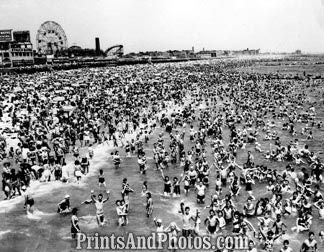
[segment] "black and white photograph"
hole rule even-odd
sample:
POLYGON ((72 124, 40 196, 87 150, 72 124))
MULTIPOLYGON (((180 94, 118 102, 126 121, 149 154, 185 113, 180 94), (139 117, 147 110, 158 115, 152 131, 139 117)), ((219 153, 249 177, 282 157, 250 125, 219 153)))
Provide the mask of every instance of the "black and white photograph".
POLYGON ((324 0, 0 0, 0 252, 75 252, 79 251, 232 252, 324 252, 324 4, 324 0))

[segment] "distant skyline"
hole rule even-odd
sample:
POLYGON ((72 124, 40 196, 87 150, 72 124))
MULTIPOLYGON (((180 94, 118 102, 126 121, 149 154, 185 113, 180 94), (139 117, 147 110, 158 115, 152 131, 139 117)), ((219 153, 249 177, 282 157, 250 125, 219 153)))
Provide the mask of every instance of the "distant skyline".
POLYGON ((213 49, 220 50, 238 50, 247 48, 254 49, 260 48, 262 52, 292 52, 298 49, 311 53, 324 53, 324 0, 0 0, 0 29, 30 30, 32 42, 36 48, 36 33, 42 23, 49 20, 58 22, 65 30, 69 47, 75 44, 85 48, 95 48, 95 37, 99 37, 101 49, 105 50, 109 47, 118 44, 123 44, 125 53, 144 51, 160 51, 190 49, 194 46, 196 51, 213 49))

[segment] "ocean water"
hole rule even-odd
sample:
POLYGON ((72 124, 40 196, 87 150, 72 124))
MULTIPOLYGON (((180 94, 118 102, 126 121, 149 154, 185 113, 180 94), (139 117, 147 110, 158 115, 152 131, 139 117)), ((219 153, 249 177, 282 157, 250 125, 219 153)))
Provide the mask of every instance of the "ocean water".
MULTIPOLYGON (((178 212, 181 198, 166 198, 160 195, 163 191, 163 182, 159 171, 156 171, 153 159, 148 159, 149 168, 146 175, 140 175, 136 156, 125 157, 125 152, 120 148, 122 160, 120 169, 116 170, 110 157, 110 153, 113 149, 112 143, 96 146, 94 159, 90 161, 91 165, 89 174, 78 184, 74 182, 64 184, 60 182, 33 183, 30 189, 35 200, 36 213, 28 217, 23 207, 23 198, 18 198, 8 201, 0 201, 0 252, 13 251, 21 252, 48 251, 75 251, 75 242, 70 239, 70 215, 62 216, 56 213, 58 203, 63 199, 65 194, 69 194, 72 207, 79 207, 79 224, 81 231, 90 234, 98 233, 102 235, 116 234, 125 235, 131 231, 135 234, 148 235, 155 231, 153 217, 161 218, 164 226, 168 226, 171 222, 176 222, 177 226, 182 227, 181 216, 178 212), (96 194, 100 192, 104 193, 106 189, 98 187, 98 170, 103 168, 107 186, 110 191, 110 197, 104 206, 104 212, 107 222, 102 228, 98 226, 95 217, 95 207, 91 205, 81 205, 82 201, 90 198, 90 191, 94 190, 96 194), (123 178, 128 178, 128 182, 135 192, 130 194, 130 211, 128 216, 129 224, 123 227, 117 226, 117 216, 115 208, 115 201, 121 198, 121 185, 123 178), (145 198, 140 195, 143 181, 148 181, 148 190, 153 192, 154 209, 152 218, 147 218, 145 210, 145 198)), ((208 209, 196 204, 196 193, 191 191, 187 197, 183 196, 185 204, 189 206, 193 215, 197 207, 201 212, 201 223, 200 228, 203 234, 205 229, 203 222, 208 214, 208 209)), ((297 252, 302 241, 308 236, 304 233, 298 234, 292 232, 288 229, 287 235, 293 247, 297 252)), ((156 140, 158 133, 163 133, 165 129, 157 128, 156 132, 150 138, 150 142, 144 146, 147 157, 153 157, 152 146, 156 140)), ((182 172, 177 165, 171 165, 163 173, 171 178, 175 176, 179 177, 182 172)), ((254 187, 255 196, 266 195, 265 185, 256 183, 254 187)), ((253 150, 255 146, 246 146, 247 150, 239 152, 237 162, 240 164, 246 160, 246 151, 253 150)), ((244 193, 244 187, 242 193, 234 202, 237 207, 241 208, 245 202, 247 197, 244 193)), ((214 189, 213 181, 215 180, 214 171, 210 177, 211 185, 206 196, 206 202, 208 203, 214 189)), ((324 222, 318 219, 318 215, 314 214, 314 225, 317 231, 324 227, 324 222)), ((295 224, 295 218, 288 217, 283 219, 289 228, 295 224)), ((186 139, 185 150, 191 149, 192 143, 186 139)), ((209 151, 207 159, 211 165, 213 159, 212 155, 209 151)), ((164 137, 167 147, 169 143, 169 138, 165 132, 164 137)), ((258 223, 254 217, 251 221, 256 229, 258 223)), ((187 126, 185 139, 189 138, 189 126, 187 126)), ((276 249, 280 248, 280 239, 276 245, 276 249)), ((231 226, 224 231, 230 234, 231 226)), ((286 164, 280 164, 283 168, 286 164)), ((224 192, 228 191, 227 187, 224 192)))

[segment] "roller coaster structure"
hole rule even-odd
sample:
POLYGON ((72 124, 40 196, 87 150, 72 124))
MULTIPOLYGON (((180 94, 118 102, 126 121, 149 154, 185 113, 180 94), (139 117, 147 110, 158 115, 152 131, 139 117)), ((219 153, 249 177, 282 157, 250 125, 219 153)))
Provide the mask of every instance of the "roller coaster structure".
POLYGON ((105 55, 108 56, 116 56, 120 57, 123 56, 124 51, 123 49, 123 45, 115 45, 113 46, 112 46, 105 50, 105 55))

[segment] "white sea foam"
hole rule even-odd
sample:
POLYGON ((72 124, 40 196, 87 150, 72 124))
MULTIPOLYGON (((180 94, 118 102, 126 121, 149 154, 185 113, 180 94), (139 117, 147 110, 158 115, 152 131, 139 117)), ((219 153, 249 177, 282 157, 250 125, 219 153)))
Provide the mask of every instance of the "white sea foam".
POLYGON ((32 212, 34 213, 27 213, 27 218, 33 220, 40 220, 43 218, 41 217, 52 216, 56 214, 57 213, 48 213, 40 211, 37 209, 36 209, 32 212))
POLYGON ((4 231, 0 231, 0 239, 2 239, 4 235, 5 235, 12 232, 10 231, 12 230, 6 230, 4 231))
MULTIPOLYGON (((94 149, 95 155, 94 160, 89 162, 96 164, 94 165, 90 165, 91 169, 87 175, 83 176, 80 183, 75 183, 76 179, 74 177, 69 180, 69 183, 63 183, 60 181, 41 182, 37 180, 31 181, 30 185, 28 189, 28 193, 32 195, 36 198, 47 194, 53 190, 60 188, 66 189, 71 186, 83 187, 87 186, 86 181, 87 178, 93 176, 97 173, 97 167, 105 162, 102 157, 107 156, 106 153, 110 148, 103 148, 99 145, 94 149)), ((0 213, 4 213, 9 211, 15 208, 18 204, 22 204, 24 200, 24 196, 18 196, 12 199, 0 201, 0 213)), ((72 162, 68 164, 67 170, 69 174, 73 174, 74 169, 72 162)))
MULTIPOLYGON (((28 189, 28 193, 34 197, 35 198, 47 194, 54 189, 61 188, 65 188, 69 185, 67 184, 63 184, 62 182, 58 181, 47 182, 31 181, 30 186, 28 189)), ((4 213, 9 211, 15 208, 17 204, 22 204, 24 200, 24 196, 16 196, 15 198, 8 200, 6 200, 0 201, 0 213, 4 213)))
POLYGON ((63 236, 62 239, 65 240, 72 240, 72 237, 70 236, 63 236))
MULTIPOLYGON (((166 211, 168 212, 179 217, 182 215, 179 213, 180 209, 180 205, 181 201, 179 200, 174 200, 176 201, 172 201, 172 207, 171 207, 166 211)), ((194 212, 197 207, 194 202, 188 201, 184 201, 185 208, 187 206, 191 207, 190 208, 192 213, 194 213, 194 212)))
POLYGON ((93 229, 98 227, 98 225, 97 221, 96 216, 88 215, 84 216, 79 217, 79 222, 80 228, 85 227, 87 229, 93 229))

